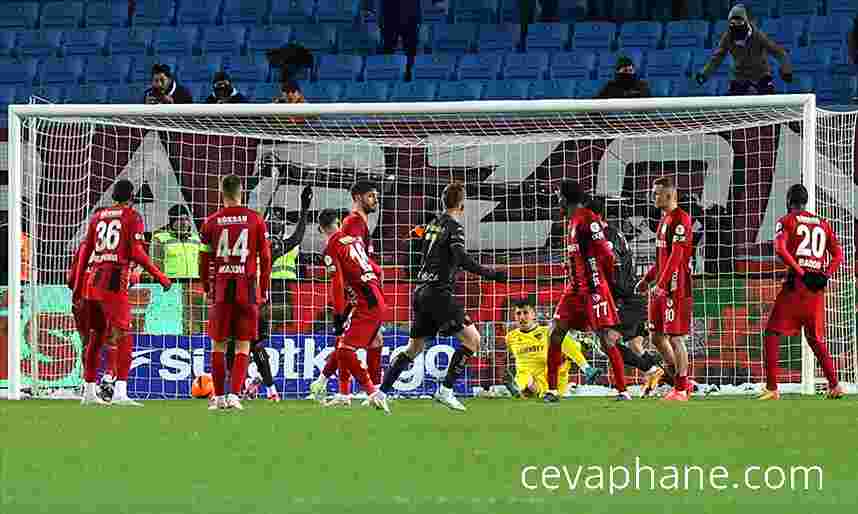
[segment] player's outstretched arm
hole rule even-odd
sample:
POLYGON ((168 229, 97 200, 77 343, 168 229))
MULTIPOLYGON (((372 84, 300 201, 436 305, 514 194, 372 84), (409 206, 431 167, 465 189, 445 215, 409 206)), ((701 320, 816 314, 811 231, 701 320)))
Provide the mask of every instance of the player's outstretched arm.
POLYGON ((308 211, 313 197, 313 192, 312 187, 308 185, 301 191, 301 206, 300 217, 295 229, 288 239, 284 241, 284 253, 290 252, 291 250, 300 245, 305 235, 308 211))
POLYGON ((268 229, 263 219, 259 217, 260 228, 257 232, 257 248, 259 251, 259 280, 262 297, 264 302, 268 302, 268 295, 271 283, 272 261, 271 246, 267 237, 268 229))
POLYGON ((456 245, 451 246, 457 262, 467 271, 478 275, 488 280, 499 282, 503 282, 507 280, 507 273, 489 268, 483 266, 479 263, 465 251, 464 246, 456 245))
POLYGON ((337 258, 327 254, 324 257, 325 265, 329 274, 330 282, 330 292, 332 301, 334 320, 334 331, 335 335, 342 335, 347 317, 347 301, 345 295, 345 286, 340 265, 337 258))
POLYGON ((156 279, 161 285, 165 291, 170 289, 172 285, 171 281, 152 261, 146 252, 145 252, 141 243, 136 241, 131 244, 132 251, 131 256, 132 260, 144 268, 144 270, 156 279))

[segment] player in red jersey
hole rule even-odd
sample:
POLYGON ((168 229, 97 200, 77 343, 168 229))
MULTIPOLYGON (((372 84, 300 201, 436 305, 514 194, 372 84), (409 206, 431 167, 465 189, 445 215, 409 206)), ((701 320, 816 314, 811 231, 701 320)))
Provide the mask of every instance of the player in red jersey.
MULTIPOLYGON (((374 258, 374 250, 370 237, 368 226, 368 216, 378 209, 378 194, 376 186, 373 182, 362 180, 355 183, 350 190, 353 202, 351 212, 342 221, 341 229, 345 234, 362 240, 367 254, 370 259, 374 258)), ((383 346, 382 336, 379 332, 373 342, 366 350, 367 367, 371 380, 376 386, 380 385, 382 377, 381 362, 383 346)), ((322 398, 326 392, 328 379, 338 371, 337 358, 338 353, 334 350, 329 356, 320 376, 310 386, 311 394, 318 399, 322 398)), ((339 395, 336 400, 345 405, 350 403, 350 389, 351 381, 347 369, 341 369, 339 375, 339 395)))
POLYGON ((367 349, 376 341, 386 309, 386 305, 380 282, 381 269, 367 254, 362 239, 345 234, 342 229, 337 230, 336 212, 326 209, 320 215, 319 224, 327 239, 324 262, 331 279, 331 294, 333 299, 335 334, 339 337, 335 351, 340 373, 340 381, 348 383, 351 378, 342 376, 345 369, 357 379, 362 388, 368 393, 370 405, 390 413, 386 396, 370 378, 369 372, 361 366, 356 353, 356 349, 367 349))
POLYGON ((130 370, 133 341, 130 333, 131 313, 128 292, 132 263, 138 263, 158 281, 166 291, 171 287, 171 282, 152 262, 143 248, 144 230, 142 218, 130 205, 134 187, 128 180, 120 180, 114 185, 113 198, 116 204, 98 211, 89 223, 86 238, 75 264, 73 298, 84 298, 87 319, 83 325, 91 332, 86 354, 86 364, 84 370, 85 387, 82 405, 105 403, 96 396, 96 378, 99 351, 102 345, 118 346, 117 367, 117 378, 111 404, 122 406, 142 406, 127 396, 127 380, 130 370), (89 264, 89 273, 85 273, 89 264))
POLYGON ((571 282, 567 287, 555 311, 548 351, 548 390, 543 397, 546 403, 554 403, 560 400, 557 390, 559 368, 563 361, 562 342, 569 330, 592 331, 598 335, 609 358, 614 377, 615 386, 618 392, 617 400, 631 400, 626 388, 622 355, 616 344, 622 336, 615 328, 620 322, 609 281, 613 275, 614 256, 604 233, 605 224, 602 219, 591 210, 584 206, 589 198, 578 183, 564 179, 559 192, 561 207, 569 218, 569 266, 571 282))
POLYGON ((692 229, 693 224, 690 215, 678 206, 678 194, 673 178, 663 177, 654 181, 653 194, 655 206, 663 211, 663 215, 656 232, 657 257, 655 263, 637 285, 638 293, 646 293, 650 286, 649 319, 653 341, 668 363, 673 363, 675 369, 674 388, 663 399, 674 401, 687 401, 690 384, 688 378, 688 354, 685 340, 690 331, 690 327, 693 304, 691 282, 691 256, 693 252, 692 229))
POLYGON ((267 302, 270 283, 272 260, 266 225, 260 213, 241 205, 242 187, 239 177, 229 174, 221 182, 221 194, 224 206, 206 219, 200 233, 202 249, 199 261, 199 276, 210 302, 208 333, 213 342, 212 364, 215 398, 209 409, 243 409, 239 397, 247 369, 251 341, 256 339, 258 334, 259 306, 267 302), (225 397, 225 355, 226 341, 231 338, 235 340, 235 355, 230 376, 231 393, 225 397), (214 276, 210 279, 209 263, 213 260, 214 276))
POLYGON ((788 191, 786 201, 788 214, 780 219, 776 225, 775 250, 789 269, 787 279, 776 299, 766 327, 765 336, 765 353, 767 384, 759 399, 774 400, 779 398, 777 379, 780 336, 800 335, 802 327, 808 344, 822 367, 829 386, 827 396, 834 399, 842 397, 844 393, 838 382, 832 359, 824 340, 825 334, 825 288, 829 279, 837 270, 843 259, 842 249, 832 228, 827 221, 805 209, 808 199, 808 191, 802 184, 794 184, 788 191))

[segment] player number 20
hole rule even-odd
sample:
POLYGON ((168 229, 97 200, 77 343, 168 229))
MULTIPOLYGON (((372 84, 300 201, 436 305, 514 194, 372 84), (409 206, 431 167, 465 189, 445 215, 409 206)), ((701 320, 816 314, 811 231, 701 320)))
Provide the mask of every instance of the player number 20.
POLYGON ((121 233, 121 220, 115 219, 109 222, 104 221, 100 221, 96 227, 97 237, 95 248, 96 251, 101 252, 105 250, 113 251, 118 247, 121 233))
POLYGON ((826 232, 819 226, 813 226, 812 229, 806 225, 802 224, 797 226, 797 233, 802 239, 796 252, 798 256, 812 256, 818 258, 822 258, 826 247, 826 232))
POLYGON ((221 232, 217 248, 217 257, 227 259, 231 257, 239 257, 241 263, 245 263, 249 254, 248 245, 248 240, 249 232, 247 228, 243 228, 240 233, 234 244, 231 245, 229 239, 229 231, 225 230, 221 232))

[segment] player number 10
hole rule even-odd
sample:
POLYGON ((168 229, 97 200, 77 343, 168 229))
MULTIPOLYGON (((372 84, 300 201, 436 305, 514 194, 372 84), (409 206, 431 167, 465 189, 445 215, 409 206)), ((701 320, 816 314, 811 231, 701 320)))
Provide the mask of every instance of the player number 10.
POLYGON ((668 322, 673 322, 675 319, 675 311, 673 308, 669 308, 665 310, 665 320, 668 322))

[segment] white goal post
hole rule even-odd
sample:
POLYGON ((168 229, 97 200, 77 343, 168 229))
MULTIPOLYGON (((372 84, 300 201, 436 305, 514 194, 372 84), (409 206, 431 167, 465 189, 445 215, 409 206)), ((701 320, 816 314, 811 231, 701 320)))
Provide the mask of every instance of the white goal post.
MULTIPOLYGON (((497 286, 471 278, 457 292, 483 333, 483 350, 468 371, 465 392, 504 384, 503 371, 514 366, 504 343, 510 298, 536 297, 545 322, 562 285, 563 224, 558 222, 551 192, 562 178, 580 179, 608 201, 607 217, 623 229, 636 253, 640 270, 652 261, 653 212, 647 194, 654 177, 673 174, 696 222, 694 334, 691 339, 692 375, 700 383, 725 392, 745 392, 762 381, 762 327, 783 274, 771 246, 775 220, 784 213, 784 193, 791 183, 802 182, 810 192, 810 209, 831 220, 844 248, 845 261, 827 291, 828 339, 841 379, 854 394, 858 380, 855 289, 855 114, 819 111, 814 94, 733 97, 343 104, 105 105, 12 105, 8 111, 9 268, 7 377, 0 385, 11 399, 73 389, 80 384, 80 342, 68 323, 68 297, 61 279, 88 218, 117 178, 128 177, 136 184, 148 232, 168 223, 167 209, 179 204, 197 222, 216 207, 218 178, 234 168, 248 182, 249 204, 258 209, 282 208, 287 235, 294 227, 297 194, 305 184, 317 189, 300 257, 300 278, 275 305, 285 313, 269 322, 277 385, 289 397, 304 397, 308 380, 318 374, 326 346, 324 278, 315 262, 321 246, 313 215, 324 208, 348 209, 348 188, 357 177, 378 181, 382 201, 370 224, 393 308, 385 326, 385 361, 403 345, 409 317, 410 266, 408 228, 438 209, 437 194, 450 179, 466 183, 468 248, 486 264, 510 269, 511 282, 497 286)), ((192 376, 206 369, 204 346, 205 311, 191 278, 169 297, 144 284, 135 332, 137 347, 129 392, 143 398, 186 398, 192 376)), ((822 375, 806 342, 781 346, 784 390, 812 394, 822 375)), ((402 394, 425 395, 445 365, 443 340, 401 385, 402 394)), ((591 358, 602 367, 605 359, 595 352, 591 358)))

